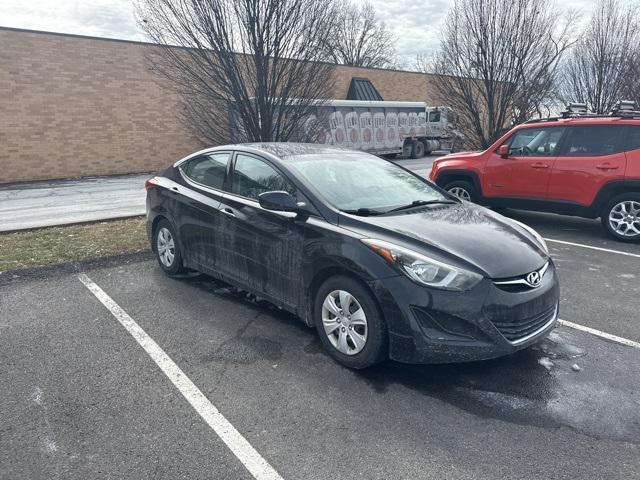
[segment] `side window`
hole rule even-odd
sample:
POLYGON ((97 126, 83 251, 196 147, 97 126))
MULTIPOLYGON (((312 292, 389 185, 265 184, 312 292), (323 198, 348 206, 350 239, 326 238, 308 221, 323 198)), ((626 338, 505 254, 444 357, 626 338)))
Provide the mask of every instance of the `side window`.
POLYGON ((629 125, 628 128, 628 132, 626 146, 627 151, 633 150, 640 149, 640 125, 629 125))
POLYGON ((508 141, 510 155, 519 156, 546 156, 555 155, 559 141, 564 131, 564 127, 545 127, 543 128, 527 128, 518 130, 508 141))
POLYGON ((232 177, 232 192, 241 196, 253 199, 257 199, 259 194, 268 191, 276 191, 274 190, 286 191, 295 196, 295 190, 291 184, 279 173, 272 167, 265 162, 254 157, 238 154, 236 157, 235 166, 232 177))
POLYGON ((429 114, 429 122, 439 122, 441 117, 441 115, 440 111, 430 111, 429 114))
POLYGON ((615 125, 590 125, 588 126, 577 126, 571 127, 568 140, 565 149, 564 156, 597 156, 608 155, 624 151, 624 143, 622 138, 623 126, 615 125))
POLYGON ((217 189, 222 189, 224 182, 228 162, 230 155, 229 153, 215 153, 207 155, 201 156, 188 161, 182 170, 185 175, 190 179, 196 182, 209 187, 217 189))

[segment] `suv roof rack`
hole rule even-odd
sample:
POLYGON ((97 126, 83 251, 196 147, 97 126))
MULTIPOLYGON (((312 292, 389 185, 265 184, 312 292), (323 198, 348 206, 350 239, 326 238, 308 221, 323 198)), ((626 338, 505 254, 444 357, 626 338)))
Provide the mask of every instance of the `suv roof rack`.
POLYGON ((562 112, 560 116, 535 119, 530 119, 524 124, 554 122, 562 119, 581 118, 602 118, 619 117, 623 119, 640 119, 640 110, 636 110, 636 102, 627 100, 622 100, 617 102, 612 111, 606 114, 600 114, 588 112, 587 107, 585 103, 572 102, 566 106, 566 110, 562 112))

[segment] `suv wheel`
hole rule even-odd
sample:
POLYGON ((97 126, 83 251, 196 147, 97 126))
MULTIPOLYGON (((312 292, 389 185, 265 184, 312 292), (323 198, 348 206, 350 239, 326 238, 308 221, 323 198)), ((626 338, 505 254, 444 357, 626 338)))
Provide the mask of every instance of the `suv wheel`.
POLYGON ((374 299, 367 289, 358 282, 351 278, 343 276, 336 276, 330 278, 322 284, 316 295, 314 307, 315 324, 323 346, 334 359, 349 368, 358 369, 366 368, 386 359, 387 355, 387 332, 385 323, 374 299))
POLYGON ((470 182, 464 181, 454 181, 447 184, 444 188, 447 192, 461 199, 473 202, 477 201, 477 193, 475 188, 470 182))
POLYGON ((164 219, 159 222, 154 231, 153 240, 153 245, 157 260, 161 268, 169 275, 176 275, 181 273, 185 270, 183 266, 181 251, 177 241, 176 235, 172 227, 168 221, 164 219))
POLYGON ((608 233, 614 238, 621 241, 630 242, 640 241, 640 193, 627 193, 615 197, 607 203, 601 215, 601 219, 603 226, 608 233))

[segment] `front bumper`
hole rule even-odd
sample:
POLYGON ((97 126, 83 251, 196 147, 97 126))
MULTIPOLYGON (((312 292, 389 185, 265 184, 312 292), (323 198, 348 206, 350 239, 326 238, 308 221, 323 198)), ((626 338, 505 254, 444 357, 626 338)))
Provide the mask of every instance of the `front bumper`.
POLYGON ((557 322, 559 306, 559 284, 554 265, 551 261, 539 287, 523 291, 507 291, 497 286, 489 279, 485 279, 470 291, 456 292, 432 289, 420 286, 402 276, 373 281, 370 285, 377 295, 389 329, 389 355, 392 360, 409 363, 450 363, 489 359, 511 354, 540 340, 552 330, 557 322))

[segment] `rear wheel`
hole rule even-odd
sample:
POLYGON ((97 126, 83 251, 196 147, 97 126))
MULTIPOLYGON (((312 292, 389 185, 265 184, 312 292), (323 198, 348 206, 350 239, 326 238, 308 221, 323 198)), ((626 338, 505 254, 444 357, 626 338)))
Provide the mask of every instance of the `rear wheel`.
POLYGON ((627 193, 615 197, 606 204, 601 215, 601 221, 603 226, 610 236, 620 241, 629 242, 635 242, 640 241, 640 193, 627 193))
POLYGON ((316 295, 314 307, 314 316, 317 330, 324 347, 331 356, 340 363, 350 368, 361 369, 371 366, 387 358, 387 333, 386 326, 375 300, 366 288, 356 280, 342 275, 332 277, 323 283, 316 295))
POLYGON ((411 158, 414 159, 422 158, 425 154, 425 147, 424 143, 418 140, 417 140, 413 142, 413 143, 411 151, 411 158))
POLYGON ((451 194, 461 199, 473 202, 477 201, 477 193, 474 186, 469 182, 460 180, 451 182, 445 185, 444 189, 451 194))
POLYGON ((153 243, 156 257, 161 268, 169 275, 176 275, 184 272, 182 258, 182 254, 173 228, 167 220, 163 219, 157 225, 154 231, 153 243))

